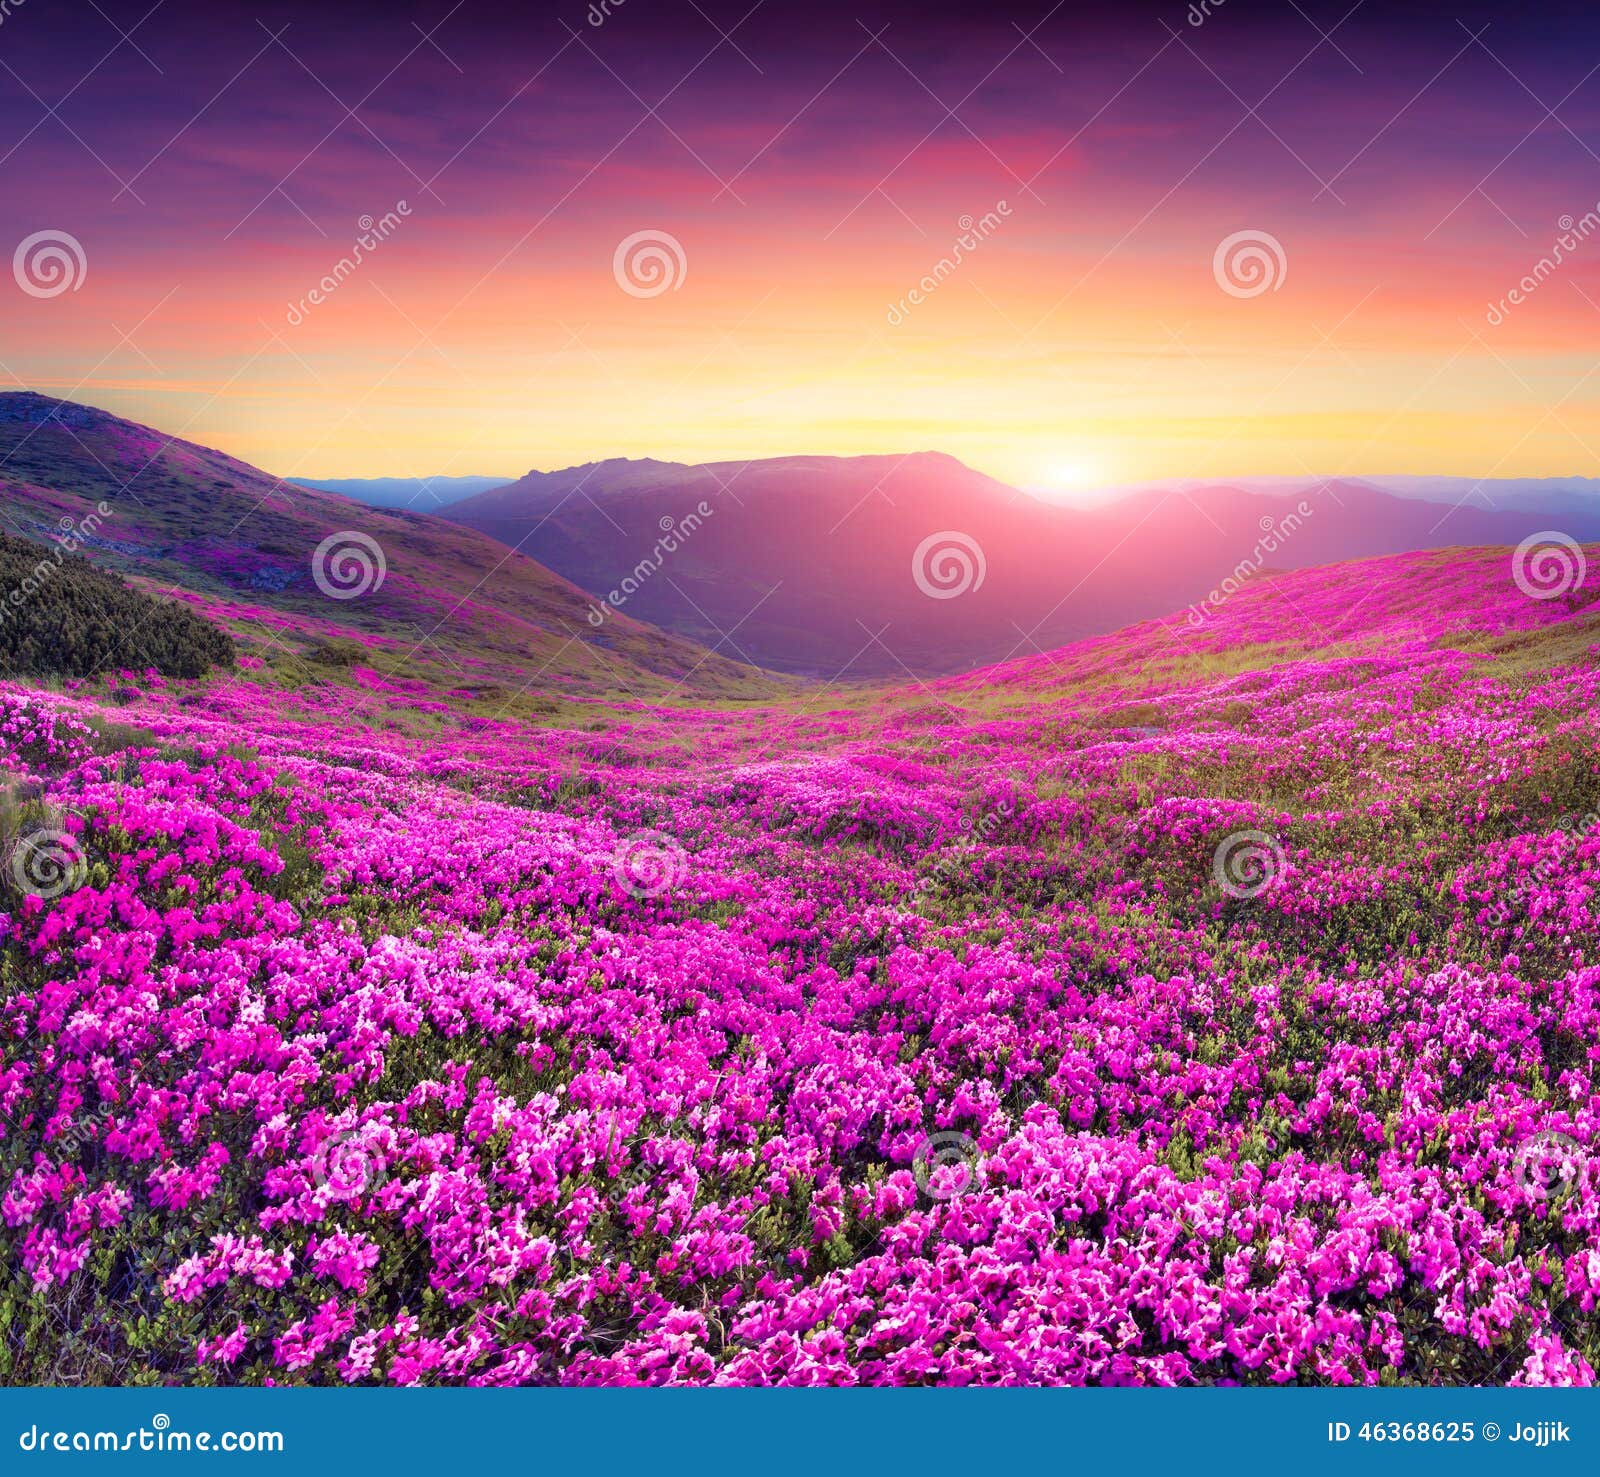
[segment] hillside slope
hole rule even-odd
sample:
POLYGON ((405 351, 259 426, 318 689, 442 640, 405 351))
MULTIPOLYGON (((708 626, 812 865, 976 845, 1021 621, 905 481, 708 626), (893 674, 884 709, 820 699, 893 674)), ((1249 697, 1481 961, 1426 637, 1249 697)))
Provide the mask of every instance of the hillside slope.
POLYGON ((382 510, 280 480, 218 452, 84 406, 27 393, 0 394, 0 511, 8 531, 41 542, 70 537, 76 549, 110 569, 197 598, 267 649, 300 652, 304 638, 347 637, 369 644, 376 666, 398 675, 416 672, 511 690, 523 687, 626 697, 662 693, 682 683, 691 692, 735 695, 770 691, 773 684, 735 662, 622 615, 598 630, 586 619, 592 603, 564 578, 468 529, 411 510, 382 510))
POLYGON ((522 549, 599 598, 621 589, 626 612, 708 643, 723 639, 754 663, 822 678, 947 675, 1198 605, 1263 571, 1434 547, 1509 544, 1554 525, 1578 539, 1600 538, 1600 506, 1566 511, 1555 525, 1533 505, 1502 511, 1410 501, 1354 482, 1321 482, 1278 497, 1225 486, 1147 491, 1090 512, 1052 505, 972 471, 950 457, 930 453, 903 457, 799 457, 695 467, 652 461, 613 461, 528 477, 455 504, 445 516, 522 549))
POLYGON ((30 799, 0 870, 0 1251, 6 1255, 0 1377, 5 1383, 606 1384, 1594 1384, 1600 1360, 1600 957, 1600 549, 1533 597, 1504 549, 1415 554, 1282 575, 1242 590, 1200 631, 1170 618, 941 683, 805 693, 741 712, 638 705, 600 730, 498 721, 400 692, 356 691, 339 708, 261 680, 123 683, 115 695, 0 686, 0 765, 21 771, 30 799), (432 726, 396 723, 409 701, 432 726))

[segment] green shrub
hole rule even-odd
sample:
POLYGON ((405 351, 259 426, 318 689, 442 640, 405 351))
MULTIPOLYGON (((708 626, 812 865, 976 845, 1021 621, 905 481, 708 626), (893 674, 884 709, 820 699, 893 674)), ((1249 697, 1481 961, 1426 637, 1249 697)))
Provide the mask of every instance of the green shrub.
POLYGON ((166 676, 194 678, 217 666, 233 667, 235 655, 231 637, 185 605, 147 595, 77 555, 0 533, 0 671, 7 675, 48 675, 83 677, 121 668, 154 668, 166 676))

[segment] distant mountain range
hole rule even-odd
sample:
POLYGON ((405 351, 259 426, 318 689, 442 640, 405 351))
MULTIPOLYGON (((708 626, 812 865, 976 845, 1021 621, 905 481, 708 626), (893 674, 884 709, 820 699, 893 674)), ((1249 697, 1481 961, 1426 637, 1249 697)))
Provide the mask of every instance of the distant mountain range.
MULTIPOLYGON (((1402 498, 1452 505, 1464 503, 1484 511, 1503 511, 1537 507, 1554 511, 1566 508, 1580 509, 1600 505, 1600 478, 1573 476, 1542 478, 1473 478, 1453 476, 1385 474, 1357 476, 1265 476, 1228 479, 1228 485, 1247 491, 1279 495, 1330 482, 1356 482, 1402 498)), ((1072 506, 1102 506, 1134 495, 1160 491, 1193 491, 1216 485, 1216 479, 1178 479, 1100 488, 1077 494, 1061 494, 1035 489, 1037 495, 1047 502, 1072 506)))
POLYGON ((421 512, 432 512, 486 490, 505 485, 511 478, 483 475, 441 476, 415 478, 382 478, 326 479, 298 477, 285 479, 297 485, 341 494, 372 506, 409 508, 421 512))
POLYGON ((288 483, 216 451, 78 404, 29 393, 0 393, 0 520, 6 532, 49 546, 65 539, 88 558, 161 594, 189 597, 289 667, 318 641, 339 634, 367 642, 372 666, 399 679, 418 670, 459 687, 515 693, 534 685, 576 696, 639 698, 680 690, 710 697, 772 691, 771 681, 689 641, 621 616, 598 628, 587 618, 592 602, 566 579, 472 530, 421 512, 375 509, 339 495, 288 483))
POLYGON ((1243 580, 1290 568, 1434 547, 1511 544, 1552 526, 1583 542, 1600 538, 1600 498, 1524 487, 1485 508, 1485 489, 1459 479, 1397 479, 1393 491, 1355 480, 1274 481, 1271 485, 1189 484, 1142 488, 1096 508, 1065 508, 996 481, 944 454, 798 458, 696 465, 615 459, 527 477, 456 503, 445 516, 520 550, 591 592, 604 611, 620 610, 763 667, 827 679, 940 675, 1043 650, 1149 617, 1201 620, 1243 580))
MULTIPOLYGON (((811 456, 700 465, 612 459, 476 490, 437 515, 407 507, 382 507, 274 477, 220 453, 74 403, 18 392, 0 395, 0 516, 7 531, 47 543, 72 527, 91 559, 148 585, 224 605, 224 618, 253 621, 260 631, 347 632, 389 647, 403 663, 434 663, 467 683, 540 683, 578 693, 640 697, 677 687, 710 698, 772 690, 757 668, 829 680, 922 678, 963 672, 1153 618, 1181 631, 1205 623, 1241 584, 1292 568, 1436 547, 1510 545, 1551 528, 1582 542, 1600 541, 1600 502, 1577 480, 1472 484, 1458 479, 1313 480, 1152 486, 1089 509, 1050 504, 937 453, 847 458, 811 456), (384 581, 359 600, 331 599, 314 578, 318 551, 338 534, 383 550, 384 581), (113 513, 88 519, 102 500, 113 513)), ((431 479, 363 480, 370 496, 418 488, 431 479)))

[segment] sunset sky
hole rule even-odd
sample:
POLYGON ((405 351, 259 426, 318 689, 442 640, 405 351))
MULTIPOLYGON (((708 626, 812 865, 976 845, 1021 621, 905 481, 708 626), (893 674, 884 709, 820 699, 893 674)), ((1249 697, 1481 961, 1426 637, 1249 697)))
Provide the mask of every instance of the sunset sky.
POLYGON ((12 0, 0 25, 0 222, 6 256, 41 231, 80 242, 87 270, 76 290, 36 296, 4 277, 0 381, 104 406, 287 475, 515 474, 619 455, 703 461, 804 452, 948 451, 1007 481, 1060 489, 1161 478, 1316 472, 1556 476, 1600 471, 1600 222, 1582 223, 1600 196, 1600 24, 1579 5, 1484 9, 1291 0, 1012 8, 630 0, 521 8, 501 4, 189 6, 178 0, 12 0), (625 292, 613 270, 618 243, 647 230, 682 246, 682 280, 654 297, 625 292), (1242 231, 1273 238, 1285 264, 1273 287, 1250 297, 1225 291, 1213 265, 1219 242, 1242 231), (362 231, 404 201, 408 214, 325 301, 296 310, 362 231), (895 311, 962 233, 992 211, 994 228, 920 303, 895 311), (1570 260, 1489 321, 1564 231, 1570 260))

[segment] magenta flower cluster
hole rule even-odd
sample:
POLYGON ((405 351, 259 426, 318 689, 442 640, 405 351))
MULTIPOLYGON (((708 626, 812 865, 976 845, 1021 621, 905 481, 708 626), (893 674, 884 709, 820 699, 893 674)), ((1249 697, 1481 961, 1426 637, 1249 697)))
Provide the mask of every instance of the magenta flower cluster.
POLYGON ((1418 555, 1253 584, 1199 633, 1151 625, 936 686, 746 711, 628 708, 604 731, 470 716, 373 668, 287 697, 251 666, 197 703, 189 686, 121 674, 116 691, 0 692, 0 761, 83 852, 80 885, 53 899, 12 888, 3 922, 0 1224, 28 1307, 80 1310, 79 1368, 171 1380, 433 1383, 1591 1383, 1600 1353, 1600 967, 1599 666, 1566 613, 1524 599, 1495 557, 1418 555), (676 850, 657 887, 626 887, 617 861, 643 834, 676 850), (1258 836, 1250 885, 1223 885, 1226 844, 1258 836))

